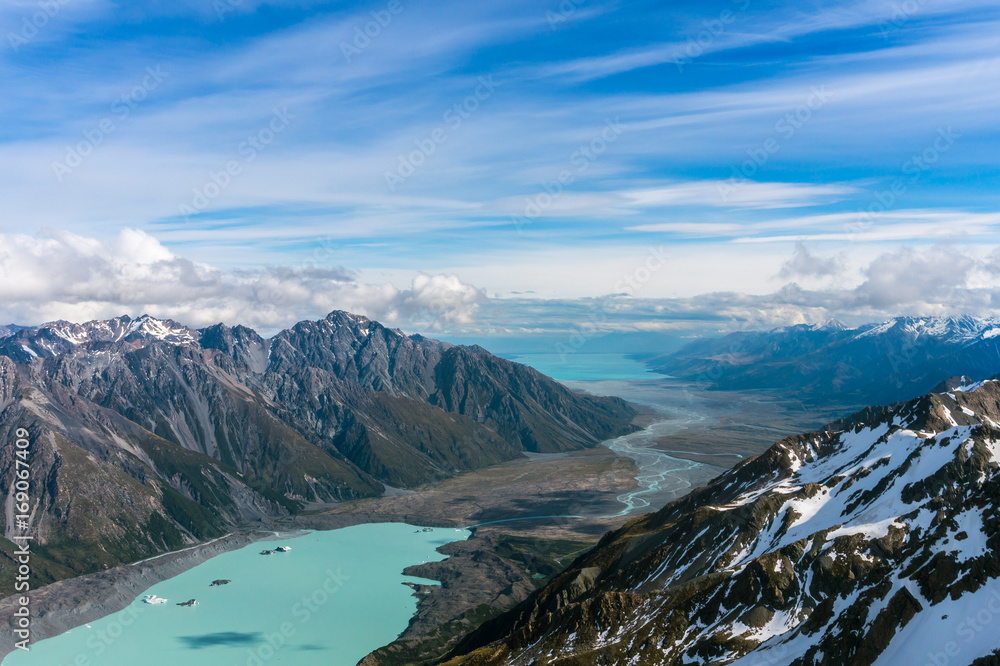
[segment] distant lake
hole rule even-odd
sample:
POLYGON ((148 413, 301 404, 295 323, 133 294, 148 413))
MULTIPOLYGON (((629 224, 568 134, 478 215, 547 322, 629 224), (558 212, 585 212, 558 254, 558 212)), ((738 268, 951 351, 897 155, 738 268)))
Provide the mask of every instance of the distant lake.
POLYGON ((332 531, 312 532, 296 538, 261 542, 217 556, 144 592, 169 599, 165 605, 148 605, 139 599, 126 609, 31 646, 30 652, 16 651, 4 659, 1 666, 123 666, 133 664, 148 666, 260 666, 267 663, 294 666, 353 666, 371 651, 392 642, 407 626, 416 608, 416 599, 404 581, 434 582, 402 575, 402 570, 410 565, 445 559, 435 549, 448 543, 469 538, 469 531, 440 527, 428 533, 406 524, 367 524, 332 531), (260 550, 289 545, 291 552, 262 556, 260 550), (198 606, 181 608, 175 604, 196 598, 198 606), (232 579, 229 585, 209 587, 215 579, 232 579))
POLYGON ((665 375, 650 371, 642 362, 629 358, 623 354, 601 353, 531 353, 517 354, 503 354, 504 358, 529 366, 550 377, 559 381, 622 381, 663 379, 665 375))

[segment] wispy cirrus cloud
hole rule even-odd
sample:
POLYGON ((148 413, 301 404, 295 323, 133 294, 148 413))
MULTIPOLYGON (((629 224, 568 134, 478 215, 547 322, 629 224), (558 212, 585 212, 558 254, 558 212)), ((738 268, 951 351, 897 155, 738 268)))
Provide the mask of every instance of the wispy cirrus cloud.
MULTIPOLYGON (((693 205, 747 209, 774 209, 816 206, 843 200, 846 196, 857 192, 857 188, 847 185, 817 185, 801 183, 761 182, 746 181, 731 185, 726 181, 716 180, 675 183, 651 189, 631 191, 624 193, 632 205, 644 208, 667 206, 693 205)), ((631 228, 635 230, 655 230, 655 224, 631 228)))
MULTIPOLYGON (((912 23, 919 23, 957 12, 967 13, 971 16, 991 15, 996 6, 987 0, 902 5, 875 0, 862 0, 832 4, 812 11, 803 11, 794 5, 773 8, 765 15, 753 13, 751 3, 745 0, 734 0, 729 3, 716 3, 714 14, 708 6, 705 11, 680 21, 680 34, 673 40, 624 49, 613 53, 529 66, 524 75, 544 78, 567 79, 577 82, 589 81, 662 65, 674 65, 680 73, 694 59, 776 43, 790 43, 815 34, 861 29, 866 29, 885 38, 912 23)), ((970 46, 966 41, 964 48, 968 52, 970 46)))

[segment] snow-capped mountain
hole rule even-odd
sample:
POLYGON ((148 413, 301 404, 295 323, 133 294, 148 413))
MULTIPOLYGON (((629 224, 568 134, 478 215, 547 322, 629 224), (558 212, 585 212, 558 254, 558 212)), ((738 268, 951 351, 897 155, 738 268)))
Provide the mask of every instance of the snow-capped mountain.
POLYGON ((70 352, 76 347, 101 343, 115 343, 125 340, 132 340, 138 342, 155 340, 176 344, 195 344, 199 338, 198 332, 173 321, 158 319, 145 314, 135 319, 125 316, 83 323, 73 323, 65 321, 55 321, 36 327, 10 331, 6 339, 0 339, 0 353, 19 361, 28 361, 32 358, 51 357, 70 352))
POLYGON ((1000 412, 1000 383, 990 380, 927 396, 890 408, 871 408, 817 433, 787 438, 692 494, 613 533, 527 602, 472 634, 459 649, 455 664, 738 664, 851 665, 996 664, 1000 658, 1000 412))
POLYGON ((8 337, 21 330, 23 330, 30 327, 16 325, 13 324, 9 325, 0 325, 0 338, 8 337))
POLYGON ((910 336, 915 339, 920 337, 931 338, 957 344, 967 343, 979 340, 990 339, 1000 334, 1000 317, 977 318, 970 316, 953 317, 920 318, 904 317, 889 320, 877 325, 863 327, 855 330, 858 339, 882 336, 895 332, 910 336))
POLYGON ((716 388, 736 390, 757 389, 779 390, 806 403, 823 406, 840 405, 850 407, 906 400, 929 391, 946 376, 968 375, 980 380, 1000 373, 1000 317, 979 318, 965 317, 920 318, 900 317, 880 324, 848 329, 837 321, 818 326, 792 326, 765 332, 738 332, 721 338, 696 341, 677 351, 649 360, 651 367, 675 377, 708 384, 716 388))

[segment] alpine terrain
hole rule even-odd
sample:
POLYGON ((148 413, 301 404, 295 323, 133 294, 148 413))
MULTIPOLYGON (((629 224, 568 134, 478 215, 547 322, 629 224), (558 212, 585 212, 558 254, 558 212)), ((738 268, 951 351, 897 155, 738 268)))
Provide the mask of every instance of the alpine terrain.
POLYGON ((1000 663, 1000 382, 994 380, 958 386, 890 407, 870 408, 815 433, 783 439, 759 457, 746 460, 705 487, 610 534, 525 602, 473 632, 452 654, 451 664, 651 665, 656 664, 823 665, 984 665, 1000 663))
POLYGON ((1000 319, 965 316, 932 318, 901 317, 852 329, 836 321, 817 326, 797 325, 766 332, 736 332, 720 338, 699 339, 671 353, 647 359, 651 368, 678 378, 706 383, 720 390, 772 389, 812 405, 839 405, 854 408, 863 405, 892 403, 931 391, 943 377, 963 375, 984 379, 1000 372, 1000 319))
MULTIPOLYGON (((18 428, 28 430, 30 445, 34 583, 42 583, 109 567, 224 534, 231 527, 297 512, 310 504, 381 495, 391 488, 406 488, 523 456, 523 452, 557 452, 584 448, 632 430, 633 409, 620 399, 589 397, 572 392, 530 368, 498 358, 477 347, 459 347, 390 329, 360 316, 335 311, 323 320, 302 322, 266 340, 248 327, 216 325, 196 331, 169 320, 124 317, 81 324, 56 322, 35 328, 10 327, 0 341, 0 440, 13 443, 18 428)), ((0 592, 8 594, 12 584, 14 446, 0 448, 0 491, 7 500, 0 551, 0 592)))

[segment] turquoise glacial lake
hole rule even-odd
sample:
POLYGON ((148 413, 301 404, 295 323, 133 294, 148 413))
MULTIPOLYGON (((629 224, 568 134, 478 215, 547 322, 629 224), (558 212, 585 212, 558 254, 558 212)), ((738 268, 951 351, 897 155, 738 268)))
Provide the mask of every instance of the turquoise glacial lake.
POLYGON ((367 524, 332 531, 312 532, 295 538, 261 542, 220 555, 173 578, 152 586, 126 609, 31 646, 30 652, 16 651, 4 659, 1 666, 259 666, 277 664, 300 666, 353 666, 366 654, 393 641, 406 627, 416 608, 416 599, 405 581, 428 583, 432 581, 401 575, 406 566, 445 559, 436 548, 469 537, 469 531, 439 527, 428 533, 406 524, 367 524), (149 605, 140 600, 146 593, 169 599, 167 604, 149 605), (283 545, 292 547, 289 552, 263 556, 259 551, 283 545), (215 579, 231 579, 230 585, 209 587, 215 579), (198 605, 186 608, 175 604, 197 598, 198 605))
POLYGON ((665 375, 651 371, 641 362, 630 358, 622 354, 600 353, 525 353, 523 354, 504 354, 505 358, 531 367, 559 381, 622 381, 663 379, 665 375))

